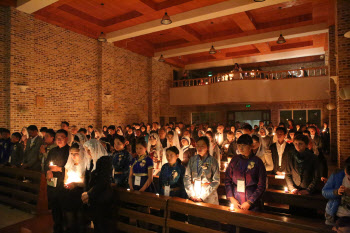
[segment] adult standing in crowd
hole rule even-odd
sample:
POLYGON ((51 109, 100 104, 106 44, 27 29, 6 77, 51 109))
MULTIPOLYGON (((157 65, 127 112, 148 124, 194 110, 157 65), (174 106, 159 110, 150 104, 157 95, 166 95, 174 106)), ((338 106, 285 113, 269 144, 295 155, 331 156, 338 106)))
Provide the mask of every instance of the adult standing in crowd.
POLYGON ((37 126, 33 125, 31 125, 26 129, 28 130, 29 138, 26 144, 23 161, 22 168, 40 171, 41 169, 41 161, 39 160, 40 148, 43 143, 43 139, 38 135, 38 130, 37 126))

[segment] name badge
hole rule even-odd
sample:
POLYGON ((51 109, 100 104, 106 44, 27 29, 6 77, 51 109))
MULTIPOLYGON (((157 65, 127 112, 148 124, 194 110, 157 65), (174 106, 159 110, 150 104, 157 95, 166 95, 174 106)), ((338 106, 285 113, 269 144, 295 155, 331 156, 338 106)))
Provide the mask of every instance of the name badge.
POLYGON ((164 187, 164 196, 170 196, 170 186, 168 185, 164 187))
POLYGON ((245 192, 245 181, 243 180, 237 180, 237 191, 240 192, 245 192))
POLYGON ((141 184, 141 177, 139 176, 135 176, 135 180, 134 185, 136 186, 140 186, 141 184))

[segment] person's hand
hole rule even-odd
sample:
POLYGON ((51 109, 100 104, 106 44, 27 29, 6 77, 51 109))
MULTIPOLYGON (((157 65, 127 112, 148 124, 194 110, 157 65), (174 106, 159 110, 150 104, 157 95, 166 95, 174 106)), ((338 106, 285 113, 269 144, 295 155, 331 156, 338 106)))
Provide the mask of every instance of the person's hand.
POLYGON ((42 154, 46 153, 46 147, 48 146, 44 145, 41 145, 40 149, 40 153, 42 153, 42 154))
POLYGON ((129 141, 127 141, 126 140, 125 145, 129 145, 129 141))
POLYGON ((279 175, 286 175, 282 172, 277 171, 276 174, 279 175))
POLYGON ((88 193, 87 192, 83 192, 85 193, 82 193, 81 198, 83 203, 86 204, 88 203, 89 199, 88 193))
POLYGON ((191 200, 195 202, 202 202, 202 199, 194 197, 190 197, 191 200))
POLYGON ((344 194, 345 190, 345 185, 344 187, 343 185, 339 187, 338 192, 339 197, 340 196, 344 194))
POLYGON ((329 180, 325 177, 321 177, 321 181, 324 183, 325 183, 329 180))
POLYGON ((244 202, 241 206, 241 209, 245 210, 249 210, 250 206, 251 206, 248 202, 244 202))
POLYGON ((62 168, 56 165, 51 165, 53 166, 49 166, 50 170, 50 171, 57 172, 62 172, 62 168))
POLYGON ((298 193, 298 195, 309 195, 310 194, 308 190, 300 190, 298 193))
POLYGON ((241 207, 240 202, 239 204, 238 200, 233 197, 231 197, 229 198, 230 202, 234 205, 234 208, 236 208, 240 209, 241 207))
POLYGON ((293 189, 291 192, 291 194, 298 194, 298 190, 297 189, 293 189))
POLYGON ((49 180, 53 178, 53 173, 51 171, 47 171, 46 177, 48 181, 49 180))
POLYGON ((65 185, 65 188, 68 189, 74 189, 76 187, 76 183, 72 182, 73 183, 69 183, 65 185))

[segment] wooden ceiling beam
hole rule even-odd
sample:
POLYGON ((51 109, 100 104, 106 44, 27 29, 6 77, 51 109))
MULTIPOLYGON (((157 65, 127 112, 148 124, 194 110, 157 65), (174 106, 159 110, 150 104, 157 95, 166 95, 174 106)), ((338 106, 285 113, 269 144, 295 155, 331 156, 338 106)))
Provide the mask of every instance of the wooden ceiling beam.
POLYGON ((256 43, 258 44, 254 44, 254 45, 262 54, 271 52, 271 49, 268 43, 256 43))
POLYGON ((17 10, 30 14, 31 14, 41 9, 54 3, 58 1, 59 0, 17 0, 17 10))
POLYGON ((165 25, 160 24, 160 19, 155 20, 145 23, 140 24, 130 27, 109 33, 106 35, 109 42, 112 42, 151 33, 181 26, 211 19, 221 17, 251 10, 259 8, 273 5, 285 2, 288 2, 292 0, 278 0, 270 1, 258 2, 243 0, 229 0, 224 2, 204 7, 189 11, 174 15, 170 15, 173 24, 165 25))
MULTIPOLYGON (((310 25, 296 28, 292 28, 284 30, 281 30, 258 34, 242 37, 219 41, 215 41, 214 45, 217 50, 222 49, 254 44, 268 42, 272 41, 277 40, 279 34, 283 32, 285 39, 295 38, 324 33, 328 33, 328 28, 327 24, 318 24, 316 25, 310 25)), ((212 43, 205 43, 201 44, 179 48, 163 51, 156 52, 155 55, 156 57, 162 55, 169 57, 178 56, 197 53, 204 52, 208 50, 211 47, 212 43)))
POLYGON ((201 41, 201 35, 193 29, 188 25, 184 25, 177 28, 177 29, 181 31, 183 38, 189 41, 201 41))
POLYGON ((236 14, 233 18, 233 19, 238 26, 239 26, 242 31, 253 31, 257 29, 255 25, 253 17, 247 12, 243 12, 236 14))
POLYGON ((202 69, 211 67, 215 67, 228 66, 232 65, 235 63, 241 64, 252 63, 271 61, 276 61, 276 60, 296 58, 301 57, 305 57, 317 55, 324 55, 325 53, 324 49, 321 47, 317 48, 313 48, 297 50, 293 51, 281 52, 277 52, 269 54, 264 55, 250 56, 238 58, 233 58, 224 60, 207 62, 186 65, 185 68, 187 70, 202 69))

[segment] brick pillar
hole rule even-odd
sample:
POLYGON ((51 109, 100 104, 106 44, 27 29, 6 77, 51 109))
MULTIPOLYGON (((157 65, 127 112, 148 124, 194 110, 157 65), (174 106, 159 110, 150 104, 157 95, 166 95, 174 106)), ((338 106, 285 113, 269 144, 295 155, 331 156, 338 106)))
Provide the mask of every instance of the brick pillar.
MULTIPOLYGON (((338 110, 334 109, 329 111, 329 117, 330 139, 330 152, 331 160, 335 162, 337 159, 337 111, 338 110)), ((335 33, 335 26, 333 25, 329 27, 329 34, 328 39, 329 43, 328 60, 329 76, 336 76, 336 58, 335 53, 336 55, 335 33)), ((329 103, 336 104, 337 99, 336 101, 337 94, 336 85, 333 79, 330 78, 330 98, 329 103)))
MULTIPOLYGON (((338 92, 340 89, 350 85, 350 55, 349 51, 350 47, 350 38, 345 38, 344 35, 346 32, 350 31, 350 1, 346 0, 337 0, 336 3, 336 42, 337 64, 337 74, 338 78, 337 87, 338 92)), ((337 94, 337 120, 338 132, 337 136, 338 146, 338 166, 341 167, 345 159, 350 156, 350 139, 349 135, 350 129, 350 100, 342 100, 337 94)))

